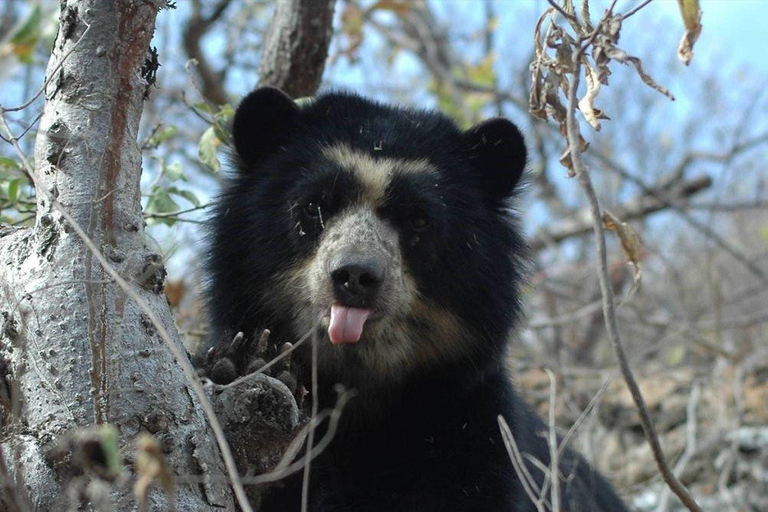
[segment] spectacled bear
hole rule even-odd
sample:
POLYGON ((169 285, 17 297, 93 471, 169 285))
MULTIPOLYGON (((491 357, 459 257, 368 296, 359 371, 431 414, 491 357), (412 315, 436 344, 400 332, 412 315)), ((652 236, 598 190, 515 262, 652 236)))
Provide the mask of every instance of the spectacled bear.
MULTIPOLYGON (((465 131, 440 113, 382 105, 350 93, 328 93, 301 107, 275 88, 259 88, 244 99, 236 111, 232 131, 238 171, 226 184, 213 214, 209 269, 213 338, 218 339, 236 331, 251 335, 266 327, 277 344, 295 341, 310 332, 316 349, 319 405, 333 408, 337 383, 357 392, 344 409, 331 444, 311 465, 308 509, 314 512, 527 512, 536 510, 511 462, 499 428, 499 414, 506 420, 538 489, 543 487, 544 472, 531 458, 548 467, 547 427, 516 395, 504 365, 506 341, 521 317, 521 288, 526 251, 511 205, 527 162, 523 136, 511 122, 502 118, 490 119, 465 131)), ((621 512, 627 510, 608 483, 575 453, 565 449, 560 460, 563 511, 621 512)), ((301 510, 301 473, 266 494, 262 511, 294 512, 301 510)), ((307 343, 297 359, 306 370, 310 351, 307 343)), ((242 372, 248 361, 235 362, 242 372)))

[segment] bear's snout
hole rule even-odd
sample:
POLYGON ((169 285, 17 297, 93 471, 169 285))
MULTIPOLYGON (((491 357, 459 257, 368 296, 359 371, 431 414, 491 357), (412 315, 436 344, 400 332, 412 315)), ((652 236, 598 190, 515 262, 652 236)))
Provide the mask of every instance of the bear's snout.
POLYGON ((378 257, 352 252, 346 252, 332 258, 329 265, 328 276, 331 282, 335 299, 343 305, 354 307, 369 308, 373 307, 382 284, 385 278, 385 266, 383 261, 378 257))

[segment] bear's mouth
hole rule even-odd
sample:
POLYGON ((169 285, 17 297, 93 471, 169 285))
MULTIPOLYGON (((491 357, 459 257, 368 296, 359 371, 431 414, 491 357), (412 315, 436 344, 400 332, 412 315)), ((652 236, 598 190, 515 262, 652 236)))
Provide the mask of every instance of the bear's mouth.
POLYGON ((356 343, 360 340, 365 324, 369 320, 373 313, 373 309, 352 307, 339 304, 331 306, 328 333, 331 343, 336 344, 343 344, 356 343))

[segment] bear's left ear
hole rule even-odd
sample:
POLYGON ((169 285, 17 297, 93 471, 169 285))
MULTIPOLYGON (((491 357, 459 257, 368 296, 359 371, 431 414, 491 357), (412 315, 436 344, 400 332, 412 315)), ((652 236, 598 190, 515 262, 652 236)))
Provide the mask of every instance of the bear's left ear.
POLYGON ((527 160, 527 153, 523 136, 515 125, 510 121, 504 118, 493 118, 480 123, 467 130, 463 135, 467 155, 475 169, 485 193, 493 201, 500 201, 509 197, 522 176, 527 160))
POLYGON ((291 98, 278 89, 270 87, 261 87, 248 94, 241 102, 236 110, 232 126, 232 133, 235 149, 240 158, 249 166, 257 164, 264 158, 277 151, 282 143, 289 137, 299 120, 300 109, 291 98))

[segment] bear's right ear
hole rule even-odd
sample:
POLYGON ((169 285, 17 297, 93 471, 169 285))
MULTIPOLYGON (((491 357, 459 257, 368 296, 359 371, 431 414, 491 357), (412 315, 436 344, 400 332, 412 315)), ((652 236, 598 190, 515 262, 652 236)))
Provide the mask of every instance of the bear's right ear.
POLYGON ((467 154, 473 163, 480 183, 489 200, 496 202, 502 201, 510 196, 524 172, 527 160, 527 155, 524 137, 516 126, 510 121, 504 118, 492 118, 472 127, 463 134, 467 154))
POLYGON ((280 145, 290 134, 297 122, 300 110, 291 98, 278 89, 270 87, 263 87, 255 90, 246 96, 239 105, 236 111, 232 126, 232 134, 236 152, 245 164, 249 166, 255 164, 278 149, 280 145))

